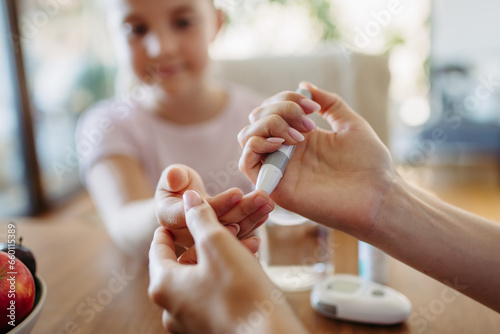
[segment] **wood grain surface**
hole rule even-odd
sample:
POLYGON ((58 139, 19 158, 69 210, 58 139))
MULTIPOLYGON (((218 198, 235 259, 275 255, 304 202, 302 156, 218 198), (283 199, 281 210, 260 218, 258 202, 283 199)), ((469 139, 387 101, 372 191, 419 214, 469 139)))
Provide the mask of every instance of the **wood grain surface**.
MULTIPOLYGON (((33 333, 38 334, 109 334, 164 333, 161 323, 161 310, 150 302, 147 296, 148 275, 146 263, 125 256, 113 245, 90 200, 85 193, 65 207, 40 217, 4 220, 0 226, 0 237, 6 238, 7 224, 11 221, 17 223, 17 234, 23 237, 25 245, 33 250, 38 262, 39 274, 48 285, 48 296, 43 310, 33 333)), ((309 292, 287 293, 287 298, 298 316, 312 333, 469 333, 500 333, 500 315, 465 296, 395 260, 390 259, 388 285, 405 294, 413 303, 412 315, 405 323, 395 326, 371 326, 327 319, 315 313, 309 303, 309 292)), ((473 170, 470 174, 460 171, 416 170, 409 177, 453 204, 500 222, 500 188, 497 180, 479 180, 471 176, 482 172, 473 170), (443 182, 442 178, 450 178, 450 182, 443 182)), ((333 243, 335 272, 357 273, 357 240, 335 230, 333 243)))

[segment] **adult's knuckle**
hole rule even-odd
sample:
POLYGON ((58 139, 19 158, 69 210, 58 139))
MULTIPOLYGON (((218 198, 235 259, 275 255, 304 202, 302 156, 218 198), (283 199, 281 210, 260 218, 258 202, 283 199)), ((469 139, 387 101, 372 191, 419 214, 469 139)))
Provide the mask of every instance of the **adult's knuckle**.
POLYGON ((250 112, 248 119, 249 118, 250 123, 253 123, 259 119, 264 109, 263 105, 258 107, 252 110, 251 114, 250 112))
POLYGON ((246 162, 246 157, 243 155, 242 155, 239 160, 238 165, 239 170, 244 173, 246 173, 248 170, 246 162))
POLYGON ((203 249, 212 249, 214 244, 215 245, 220 244, 225 238, 226 237, 225 232, 223 228, 221 228, 209 232, 204 235, 198 242, 199 247, 203 249))
POLYGON ((163 285, 160 280, 156 279, 152 279, 149 284, 148 289, 148 295, 149 297, 155 304, 162 305, 165 299, 165 296, 163 291, 162 288, 163 285))
POLYGON ((283 91, 278 94, 279 99, 284 100, 282 101, 293 100, 295 97, 295 93, 291 91, 283 91))
POLYGON ((247 140, 248 140, 248 136, 249 126, 246 126, 242 129, 241 129, 237 136, 238 141, 242 147, 245 145, 247 140))

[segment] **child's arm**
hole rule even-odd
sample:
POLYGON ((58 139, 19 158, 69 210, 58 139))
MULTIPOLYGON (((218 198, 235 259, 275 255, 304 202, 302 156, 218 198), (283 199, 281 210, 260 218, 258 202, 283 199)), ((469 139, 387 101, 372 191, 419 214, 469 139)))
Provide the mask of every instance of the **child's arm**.
POLYGON ((135 159, 125 156, 116 155, 105 158, 93 164, 87 174, 87 188, 100 215, 103 220, 112 239, 123 251, 136 256, 145 257, 154 231, 158 225, 154 212, 154 190, 149 186, 149 182, 141 166, 135 159))
MULTIPOLYGON (((154 191, 150 186, 142 167, 135 159, 129 157, 116 155, 106 158, 95 163, 90 169, 87 175, 88 189, 100 214, 103 219, 114 242, 124 251, 135 256, 146 257, 154 231, 159 226, 155 213, 154 191)), ((182 192, 189 189, 198 191, 204 195, 219 217, 226 224, 239 224, 243 227, 241 231, 253 229, 255 224, 249 226, 249 221, 258 223, 264 221, 267 217, 267 212, 258 210, 263 206, 269 206, 271 211, 274 203, 264 194, 265 204, 255 203, 256 198, 263 195, 259 193, 252 193, 244 196, 239 189, 231 189, 213 197, 206 195, 203 183, 196 172, 186 166, 178 165, 183 170, 189 170, 187 177, 189 185, 185 186, 182 192), (197 182, 190 181, 197 178, 197 182)), ((170 201, 163 212, 159 217, 161 222, 168 223, 168 227, 180 238, 175 242, 184 247, 192 246, 192 238, 185 227, 184 210, 176 210, 176 193, 171 193, 170 201)), ((160 188, 164 178, 159 183, 160 188)))

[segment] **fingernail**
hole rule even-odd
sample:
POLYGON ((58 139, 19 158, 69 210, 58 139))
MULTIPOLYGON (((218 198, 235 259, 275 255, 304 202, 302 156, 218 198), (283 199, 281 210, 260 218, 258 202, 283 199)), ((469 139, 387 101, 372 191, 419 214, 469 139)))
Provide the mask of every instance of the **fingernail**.
POLYGON ((232 224, 224 226, 235 236, 237 236, 237 234, 238 234, 240 230, 240 226, 237 224, 232 224))
POLYGON ((201 198, 197 192, 190 190, 189 190, 184 193, 183 197, 185 210, 186 211, 190 210, 191 208, 200 204, 203 202, 201 198))
POLYGON ((313 112, 317 112, 321 110, 321 106, 317 103, 309 99, 303 99, 299 101, 299 105, 306 111, 313 112))
POLYGON ((260 247, 261 241, 258 237, 254 237, 247 239, 253 243, 253 245, 247 245, 250 246, 252 248, 258 249, 260 247))
POLYGON ((295 140, 299 142, 301 142, 305 140, 305 138, 300 132, 295 129, 290 127, 289 129, 288 127, 288 134, 295 140))
POLYGON ((259 196, 255 198, 254 203, 257 207, 260 207, 266 204, 267 203, 267 199, 262 196, 259 196))
POLYGON ((242 196, 240 195, 233 195, 230 199, 230 203, 234 205, 235 204, 239 201, 241 200, 242 196))
POLYGON ((277 143, 282 144, 285 140, 286 139, 275 137, 269 137, 271 138, 267 138, 266 141, 267 141, 274 144, 279 144, 277 143))
POLYGON ((310 131, 316 129, 316 125, 314 121, 308 117, 304 115, 302 117, 302 123, 305 128, 310 131))

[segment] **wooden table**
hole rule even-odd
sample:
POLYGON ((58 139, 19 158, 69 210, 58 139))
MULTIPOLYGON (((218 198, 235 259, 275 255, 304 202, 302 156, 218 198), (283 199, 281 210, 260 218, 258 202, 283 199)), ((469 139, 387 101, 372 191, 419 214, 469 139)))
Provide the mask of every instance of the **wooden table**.
MULTIPOLYGON (((16 219, 18 234, 24 236, 24 244, 33 250, 38 261, 39 273, 48 285, 48 296, 44 308, 33 333, 38 334, 110 334, 164 333, 161 324, 161 310, 152 304, 147 297, 148 274, 146 264, 126 257, 113 245, 87 196, 83 195, 66 208, 42 217, 31 219, 16 219)), ((315 313, 309 304, 308 293, 286 293, 287 298, 300 318, 312 333, 496 333, 500 333, 500 315, 463 295, 456 295, 446 286, 391 258, 388 285, 404 293, 413 302, 413 313, 404 324, 395 326, 369 326, 327 319, 315 313)), ((451 188, 441 187, 437 194, 456 204, 500 222, 500 191, 497 186, 490 183, 455 183, 451 188)), ((335 272, 357 273, 357 240, 335 231, 335 272)), ((0 237, 4 238, 6 233, 6 220, 0 227, 0 237)))

